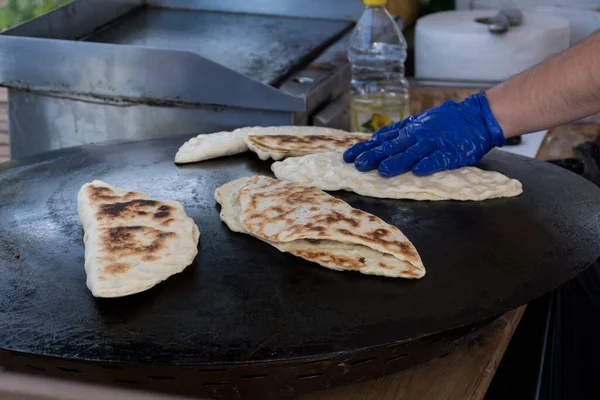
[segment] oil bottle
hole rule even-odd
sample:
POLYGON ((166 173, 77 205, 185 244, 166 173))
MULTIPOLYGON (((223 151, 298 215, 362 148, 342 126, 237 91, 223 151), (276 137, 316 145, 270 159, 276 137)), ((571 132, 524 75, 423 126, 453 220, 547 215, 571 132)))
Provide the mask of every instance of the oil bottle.
POLYGON ((350 123, 352 131, 371 133, 391 123, 404 119, 409 115, 408 98, 408 91, 409 85, 404 75, 404 64, 407 54, 407 48, 406 41, 398 25, 385 7, 387 0, 363 0, 366 9, 352 32, 348 52, 348 59, 351 64, 352 76, 349 93, 350 123))

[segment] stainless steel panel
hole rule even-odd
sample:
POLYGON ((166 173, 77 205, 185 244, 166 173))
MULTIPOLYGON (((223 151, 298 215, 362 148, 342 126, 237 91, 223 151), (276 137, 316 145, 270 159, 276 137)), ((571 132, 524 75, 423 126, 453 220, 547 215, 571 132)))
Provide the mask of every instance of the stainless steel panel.
POLYGON ((411 88, 427 88, 446 87, 469 88, 490 88, 501 82, 499 81, 467 81, 445 80, 426 79, 410 77, 408 80, 411 88))
MULTIPOLYGON (((351 70, 347 58, 347 51, 351 34, 350 29, 347 33, 316 58, 303 68, 296 71, 279 86, 281 91, 293 96, 306 98, 306 112, 294 114, 294 125, 313 125, 330 126, 324 125, 324 120, 331 118, 331 126, 348 130, 349 124, 340 113, 347 113, 348 104, 345 96, 351 77, 351 70), (329 116, 325 117, 323 108, 328 108, 330 102, 336 102, 332 107, 336 109, 336 117, 329 116), (319 113, 319 116, 314 116, 313 113, 319 113)), ((396 21, 402 30, 402 19, 398 17, 396 21)))
POLYGON ((362 12, 363 6, 359 0, 331 0, 187 1, 170 0, 146 1, 140 6, 141 0, 77 0, 72 4, 26 23, 0 36, 0 86, 9 86, 11 140, 13 156, 18 157, 58 148, 117 139, 140 139, 188 133, 199 133, 230 129, 250 125, 307 125, 312 123, 314 114, 342 95, 350 77, 346 54, 346 42, 352 23, 362 12))
POLYGON ((180 10, 141 7, 132 14, 113 23, 101 32, 85 39, 92 42, 111 43, 174 50, 190 51, 266 84, 275 84, 300 62, 331 43, 335 38, 352 26, 351 22, 300 18, 287 18, 272 16, 180 10))
POLYGON ((315 59, 310 62, 309 64, 293 73, 290 77, 281 84, 280 89, 283 92, 293 96, 306 98, 306 113, 311 114, 323 106, 328 102, 338 97, 347 91, 351 77, 350 66, 347 60, 347 47, 351 32, 349 32, 315 59))
POLYGON ((226 12, 249 13, 271 15, 279 15, 293 17, 302 17, 332 19, 343 19, 353 21, 358 21, 364 10, 364 4, 359 0, 248 0, 244 1, 240 0, 147 0, 148 5, 171 8, 194 9, 208 10, 226 12))
POLYGON ((347 96, 343 95, 328 104, 325 108, 314 115, 312 119, 312 125, 319 126, 328 127, 350 131, 350 122, 348 100, 347 96))
POLYGON ((290 112, 284 112, 231 108, 190 108, 164 107, 152 105, 119 103, 114 104, 102 103, 94 103, 92 99, 78 99, 54 97, 21 91, 9 90, 10 141, 12 158, 19 158, 45 151, 84 144, 115 140, 133 140, 228 130, 250 125, 290 125, 292 116, 290 112))
POLYGON ((269 110, 303 111, 305 107, 305 99, 291 96, 191 52, 121 45, 0 36, 0 86, 17 89, 64 94, 77 94, 112 100, 133 101, 150 104, 221 105, 269 110))

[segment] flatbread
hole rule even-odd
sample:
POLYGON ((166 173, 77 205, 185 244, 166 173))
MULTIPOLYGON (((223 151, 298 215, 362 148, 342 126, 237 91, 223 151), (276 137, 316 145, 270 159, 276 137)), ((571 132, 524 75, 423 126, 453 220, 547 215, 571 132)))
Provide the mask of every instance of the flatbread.
POLYGON ((261 176, 249 178, 241 178, 227 183, 216 190, 214 199, 221 204, 221 218, 232 231, 250 234, 270 244, 282 252, 287 252, 330 269, 342 271, 353 270, 365 274, 407 278, 422 278, 426 273, 419 255, 414 246, 399 229, 370 214, 355 208, 313 187, 261 176))
POLYGON ((384 178, 377 171, 359 172, 353 164, 344 162, 341 153, 335 152, 329 152, 292 158, 273 163, 271 168, 277 178, 314 186, 322 190, 328 191, 347 190, 365 196, 380 198, 424 200, 471 200, 475 201, 503 197, 513 197, 522 193, 522 184, 518 181, 507 177, 497 172, 483 170, 476 167, 466 167, 458 169, 444 171, 427 176, 417 176, 410 172, 390 178, 384 178))
POLYGON ((306 126, 275 126, 273 127, 245 127, 236 129, 232 131, 225 131, 205 134, 201 134, 189 140, 182 145, 175 156, 175 163, 180 164, 197 162, 210 159, 242 153, 248 151, 248 147, 244 139, 249 135, 292 135, 296 136, 303 135, 346 135, 350 133, 340 130, 322 127, 306 126))
POLYGON ((371 139, 371 135, 358 134, 354 133, 345 133, 347 134, 325 135, 249 135, 244 139, 247 147, 258 155, 260 159, 265 160, 270 158, 274 160, 281 160, 288 157, 294 157, 324 152, 335 151, 342 152, 354 144, 371 139))
POLYGON ((120 297, 145 291, 171 276, 184 270, 193 260, 198 252, 197 248, 200 232, 193 220, 186 215, 183 205, 179 202, 154 200, 145 194, 116 188, 106 183, 96 180, 81 187, 78 196, 78 215, 84 230, 86 284, 95 297, 120 297))

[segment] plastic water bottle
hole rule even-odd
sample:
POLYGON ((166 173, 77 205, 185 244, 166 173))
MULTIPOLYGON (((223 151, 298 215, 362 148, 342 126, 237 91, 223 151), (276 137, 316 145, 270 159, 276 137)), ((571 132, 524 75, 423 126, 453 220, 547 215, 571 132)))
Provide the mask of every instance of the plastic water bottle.
POLYGON ((353 131, 360 132, 373 132, 391 123, 404 119, 409 115, 408 100, 408 91, 409 85, 404 75, 404 64, 407 54, 407 48, 406 41, 394 19, 385 8, 386 0, 362 0, 367 8, 355 27, 351 37, 348 52, 348 58, 352 68, 352 77, 349 96, 350 120, 350 125, 353 131))

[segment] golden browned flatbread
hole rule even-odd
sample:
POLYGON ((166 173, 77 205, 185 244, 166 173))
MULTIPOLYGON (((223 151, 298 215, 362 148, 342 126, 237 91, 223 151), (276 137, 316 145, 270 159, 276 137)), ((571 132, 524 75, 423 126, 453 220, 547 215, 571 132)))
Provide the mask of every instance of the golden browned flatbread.
POLYGON ((350 133, 344 131, 330 128, 311 126, 278 126, 262 127, 256 126, 239 128, 232 131, 225 131, 205 134, 201 134, 189 140, 182 145, 175 156, 175 163, 179 164, 196 162, 245 152, 249 149, 244 139, 249 135, 289 135, 293 136, 312 135, 322 135, 326 136, 335 135, 346 135, 350 133))
POLYGON ((256 153, 263 161, 271 158, 275 160, 280 160, 287 157, 294 157, 317 153, 332 151, 342 152, 352 145, 370 139, 370 135, 347 133, 348 134, 328 135, 311 134, 303 135, 248 135, 245 139, 248 148, 256 153))
POLYGON ((193 260, 197 253, 197 246, 200 232, 194 221, 186 215, 183 205, 179 202, 154 200, 145 194, 116 188, 101 181, 94 181, 83 186, 78 195, 78 214, 84 229, 85 259, 85 268, 87 276, 87 286, 95 297, 118 297, 136 293, 149 289, 174 274, 183 271, 193 260))
POLYGON ((272 164, 271 168, 277 178, 314 186, 325 191, 349 190, 364 196, 383 198, 425 200, 447 200, 478 201, 495 198, 519 196, 523 191, 522 184, 517 180, 508 178, 500 173, 492 171, 487 171, 471 166, 458 169, 442 171, 428 176, 417 176, 410 172, 389 178, 382 177, 377 170, 366 172, 359 172, 353 164, 344 162, 342 154, 337 152, 326 152, 298 157, 288 158, 281 162, 276 162, 272 164))
POLYGON ((352 207, 346 203, 310 186, 259 176, 231 181, 217 189, 214 196, 221 205, 221 218, 231 230, 250 234, 272 245, 281 251, 287 252, 335 270, 355 270, 362 273, 392 277, 419 278, 426 274, 419 255, 414 246, 399 229, 370 214, 352 207))

